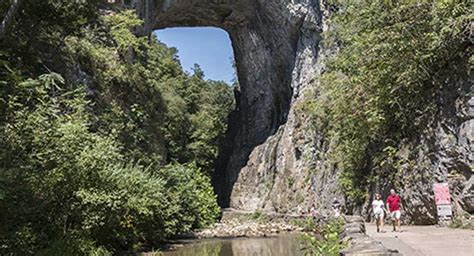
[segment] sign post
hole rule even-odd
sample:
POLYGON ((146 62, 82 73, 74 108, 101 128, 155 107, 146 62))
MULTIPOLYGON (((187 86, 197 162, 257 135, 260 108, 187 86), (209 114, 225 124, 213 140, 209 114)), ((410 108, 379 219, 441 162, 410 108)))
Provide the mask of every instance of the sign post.
POLYGON ((437 211, 439 219, 442 220, 451 219, 452 215, 451 199, 450 196, 449 187, 448 183, 436 183, 434 184, 433 185, 433 189, 435 196, 435 202, 437 207, 437 211))

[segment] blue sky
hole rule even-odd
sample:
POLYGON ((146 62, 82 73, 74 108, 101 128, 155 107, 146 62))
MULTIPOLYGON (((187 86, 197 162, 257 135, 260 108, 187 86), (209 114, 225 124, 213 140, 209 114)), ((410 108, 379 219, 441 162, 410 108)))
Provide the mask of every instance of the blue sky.
POLYGON ((198 63, 204 71, 206 79, 221 80, 230 83, 234 77, 234 71, 232 67, 233 52, 230 39, 227 33, 221 29, 209 27, 199 27, 197 28, 171 28, 155 31, 158 39, 166 44, 170 47, 176 47, 178 50, 178 55, 183 68, 187 71, 192 72, 191 69, 195 63, 198 63))

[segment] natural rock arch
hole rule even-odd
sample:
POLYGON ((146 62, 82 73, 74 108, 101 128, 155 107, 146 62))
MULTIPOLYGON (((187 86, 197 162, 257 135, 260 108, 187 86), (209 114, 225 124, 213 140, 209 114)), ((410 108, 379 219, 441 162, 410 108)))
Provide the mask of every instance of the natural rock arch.
MULTIPOLYGON (((234 183, 238 181, 240 171, 247 166, 248 172, 257 172, 249 156, 257 145, 263 144, 283 126, 290 119, 292 102, 296 99, 304 85, 308 83, 315 64, 321 24, 319 1, 308 0, 174 0, 154 1, 150 0, 138 0, 132 2, 137 11, 145 20, 144 30, 148 33, 155 29, 175 27, 210 26, 222 28, 229 33, 233 46, 240 87, 236 92, 237 107, 230 117, 230 129, 217 165, 214 182, 220 205, 224 207, 231 205, 237 207, 248 204, 246 196, 232 202, 231 198, 240 193, 234 189, 234 183)), ((263 208, 265 199, 261 194, 250 199, 253 208, 263 208)), ((269 148, 263 147, 258 155, 270 155, 275 145, 269 148)), ((250 195, 255 192, 248 191, 250 195)))
MULTIPOLYGON (((320 131, 308 129, 309 124, 303 112, 296 111, 299 102, 303 100, 305 90, 318 90, 320 81, 318 77, 324 68, 324 63, 327 56, 337 51, 337 45, 322 47, 321 33, 330 29, 329 9, 334 7, 322 0, 122 0, 122 4, 132 5, 145 20, 144 33, 149 33, 154 29, 182 26, 216 26, 228 31, 232 41, 240 86, 237 96, 237 109, 230 117, 230 130, 215 173, 214 182, 220 205, 249 211, 260 210, 282 212, 294 212, 307 209, 314 204, 323 212, 330 211, 330 202, 335 195, 345 200, 338 182, 338 170, 328 158, 332 141, 328 141, 320 131)), ((419 135, 421 146, 414 161, 429 168, 417 170, 427 177, 446 182, 448 174, 452 169, 467 170, 472 163, 471 150, 473 135, 468 132, 474 121, 474 97, 454 96, 447 92, 442 92, 442 100, 434 99, 444 114, 439 116, 440 125, 419 135), (437 154, 425 155, 425 148, 437 154), (447 140, 446 137, 459 138, 455 141, 447 140)), ((400 185, 407 208, 412 210, 407 216, 410 221, 430 223, 436 220, 430 180, 420 180, 415 184, 408 183, 400 185)), ((457 185, 458 194, 453 197, 460 213, 463 208, 471 212, 474 207, 474 176, 466 175, 465 180, 457 185)), ((365 205, 359 205, 350 210, 357 213, 366 213, 370 203, 366 201, 365 205)), ((455 84, 465 92, 469 91, 468 80, 455 84)))

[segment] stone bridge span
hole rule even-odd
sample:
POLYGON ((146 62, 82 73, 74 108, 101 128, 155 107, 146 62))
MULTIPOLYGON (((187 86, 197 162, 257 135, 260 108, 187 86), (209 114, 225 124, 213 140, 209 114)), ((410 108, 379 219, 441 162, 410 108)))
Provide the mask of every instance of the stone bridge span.
MULTIPOLYGON (((108 0, 117 1, 136 9, 138 14, 145 19, 144 32, 149 33, 155 29, 190 26, 212 26, 222 28, 229 33, 234 51, 239 85, 235 92, 237 105, 229 120, 229 130, 226 141, 221 150, 213 181, 221 206, 246 211, 262 210, 267 212, 294 213, 316 204, 320 211, 329 211, 333 196, 348 200, 351 212, 366 214, 370 207, 369 200, 363 205, 351 205, 351 198, 345 198, 338 182, 338 170, 329 157, 332 146, 337 142, 324 137, 324 132, 308 128, 312 125, 303 111, 297 111, 297 107, 305 96, 305 90, 318 91, 320 83, 319 75, 324 69, 325 58, 337 51, 338 44, 321 44, 321 34, 333 27, 329 13, 336 8, 325 0, 108 0)), ((457 216, 462 216, 464 212, 474 213, 474 176, 469 168, 472 164, 474 100, 470 78, 456 74, 448 84, 457 90, 442 90, 432 101, 440 109, 432 125, 418 135, 419 146, 407 144, 403 151, 410 152, 410 165, 400 170, 400 177, 404 177, 398 188, 407 210, 406 220, 417 223, 434 223, 436 219, 436 210, 432 193, 432 182, 437 181, 449 182, 452 187, 453 205, 457 216), (450 173, 461 173, 457 176, 450 176, 450 173)), ((368 189, 373 192, 378 191, 385 193, 394 182, 387 177, 368 189)))
MULTIPOLYGON (((319 68, 317 61, 318 57, 323 8, 318 0, 123 0, 109 0, 136 9, 138 14, 145 20, 144 32, 149 33, 156 29, 176 27, 211 26, 221 28, 228 32, 232 41, 239 84, 235 91, 237 105, 229 120, 229 129, 226 141, 221 150, 213 180, 221 206, 249 210, 262 209, 273 210, 279 207, 269 201, 273 192, 270 186, 263 186, 264 180, 275 176, 285 168, 296 165, 299 151, 295 148, 293 134, 295 119, 292 107, 319 68)), ((283 205, 287 203, 281 202, 274 202, 283 205)))

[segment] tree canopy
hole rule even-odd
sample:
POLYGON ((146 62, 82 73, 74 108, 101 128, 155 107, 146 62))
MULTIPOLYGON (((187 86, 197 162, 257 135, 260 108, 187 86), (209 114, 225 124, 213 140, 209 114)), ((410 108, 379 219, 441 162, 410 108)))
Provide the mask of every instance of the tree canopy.
MULTIPOLYGON (((142 37, 133 32, 143 23, 132 11, 113 9, 104 10, 101 1, 32 1, 24 0, 0 43, 0 208, 0 254, 81 255, 106 254, 146 249, 174 235, 211 224, 218 217, 219 211, 209 177, 213 171, 219 145, 227 128, 227 116, 234 106, 232 88, 223 82, 205 80, 203 73, 196 67, 194 75, 182 71, 175 49, 169 48, 154 37, 142 37)), ((6 13, 10 6, 4 1, 0 6, 0 13, 6 13)))

